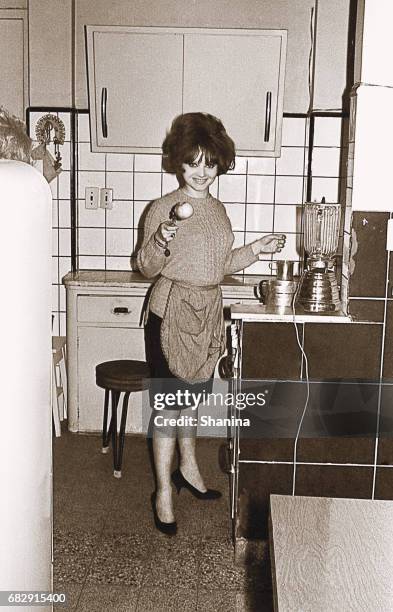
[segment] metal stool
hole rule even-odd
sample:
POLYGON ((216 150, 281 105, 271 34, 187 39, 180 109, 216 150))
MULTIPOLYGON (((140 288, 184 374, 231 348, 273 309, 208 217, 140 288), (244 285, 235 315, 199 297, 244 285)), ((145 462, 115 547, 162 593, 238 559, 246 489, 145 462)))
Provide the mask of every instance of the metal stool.
POLYGON ((130 393, 140 391, 146 388, 146 379, 150 377, 150 372, 146 362, 133 360, 116 360, 102 363, 96 366, 96 384, 100 387, 105 389, 103 426, 103 439, 102 453, 109 453, 109 442, 110 436, 112 442, 114 471, 114 475, 117 479, 121 477, 121 467, 125 436, 125 430, 130 393), (121 393, 124 393, 120 426, 119 433, 117 430, 117 409, 121 393), (109 427, 107 427, 108 421, 109 395, 111 395, 111 417, 109 427))

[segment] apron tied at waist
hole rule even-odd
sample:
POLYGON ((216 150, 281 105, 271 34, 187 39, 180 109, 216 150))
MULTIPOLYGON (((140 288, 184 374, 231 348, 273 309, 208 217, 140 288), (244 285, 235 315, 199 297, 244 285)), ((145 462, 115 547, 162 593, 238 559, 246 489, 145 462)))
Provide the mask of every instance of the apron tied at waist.
POLYGON ((225 330, 223 313, 221 289, 219 285, 201 286, 189 285, 173 281, 168 296, 166 308, 161 327, 161 346, 171 371, 176 377, 191 383, 207 381, 211 377, 218 360, 225 350, 225 330))

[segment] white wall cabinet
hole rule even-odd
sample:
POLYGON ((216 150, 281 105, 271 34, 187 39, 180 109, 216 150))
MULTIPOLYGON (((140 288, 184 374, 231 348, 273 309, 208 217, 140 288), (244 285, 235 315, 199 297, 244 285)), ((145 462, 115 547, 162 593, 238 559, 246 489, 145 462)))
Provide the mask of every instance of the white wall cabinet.
POLYGON ((238 155, 280 156, 287 34, 286 30, 253 30, 103 26, 86 26, 92 151, 161 153, 161 144, 173 118, 182 112, 201 111, 208 112, 221 118, 228 132, 235 141, 238 155))
POLYGON ((28 56, 27 33, 27 19, 25 10, 0 9, 0 106, 4 106, 8 111, 24 120, 25 109, 28 104, 28 56))

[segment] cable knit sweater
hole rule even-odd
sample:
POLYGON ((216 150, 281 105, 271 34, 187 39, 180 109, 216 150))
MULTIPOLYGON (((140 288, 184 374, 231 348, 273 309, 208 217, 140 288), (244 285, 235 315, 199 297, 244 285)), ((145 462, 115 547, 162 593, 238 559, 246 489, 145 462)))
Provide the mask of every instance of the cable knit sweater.
POLYGON ((241 270, 258 260, 258 256, 254 254, 250 244, 232 250, 234 238, 230 222, 223 204, 209 194, 206 198, 193 198, 184 193, 181 189, 177 189, 152 203, 145 219, 143 243, 137 255, 138 267, 147 278, 153 278, 160 275, 153 288, 150 300, 150 309, 159 316, 163 317, 172 280, 173 281, 200 286, 217 285, 222 281, 224 276, 241 270), (193 206, 194 214, 187 219, 178 221, 179 228, 175 238, 168 244, 170 256, 166 257, 163 249, 154 242, 154 234, 162 222, 168 220, 171 209, 176 203, 188 201, 193 206))

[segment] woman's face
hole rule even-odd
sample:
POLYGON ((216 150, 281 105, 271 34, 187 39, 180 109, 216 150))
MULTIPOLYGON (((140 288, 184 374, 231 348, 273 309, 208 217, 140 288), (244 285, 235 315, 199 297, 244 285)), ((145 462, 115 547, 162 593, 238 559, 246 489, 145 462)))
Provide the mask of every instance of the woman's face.
POLYGON ((194 160, 193 162, 182 164, 184 185, 182 190, 192 197, 203 198, 207 196, 209 191, 209 187, 214 181, 217 175, 218 168, 216 164, 206 162, 205 155, 204 153, 200 153, 194 160))

